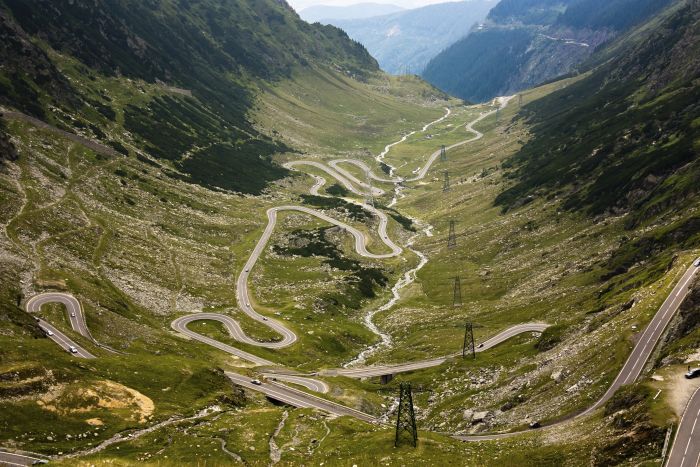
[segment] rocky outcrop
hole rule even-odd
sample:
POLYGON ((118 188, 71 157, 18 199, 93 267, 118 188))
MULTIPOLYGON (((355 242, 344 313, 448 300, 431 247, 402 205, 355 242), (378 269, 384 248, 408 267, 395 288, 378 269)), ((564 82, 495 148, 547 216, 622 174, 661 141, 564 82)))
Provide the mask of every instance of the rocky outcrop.
POLYGON ((14 161, 18 159, 18 154, 15 147, 10 140, 5 128, 4 124, 2 120, 0 120, 0 168, 5 161, 14 161))

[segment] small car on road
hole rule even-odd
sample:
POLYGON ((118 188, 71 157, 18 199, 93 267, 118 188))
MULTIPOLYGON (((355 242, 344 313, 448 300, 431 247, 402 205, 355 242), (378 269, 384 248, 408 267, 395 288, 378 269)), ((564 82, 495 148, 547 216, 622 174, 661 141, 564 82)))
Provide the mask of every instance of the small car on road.
POLYGON ((695 261, 694 264, 695 267, 700 267, 700 259, 699 259, 695 261))
POLYGON ((78 352, 77 348, 74 346, 70 346, 69 349, 70 353, 77 354, 78 352))
POLYGON ((262 382, 258 379, 254 379, 250 381, 252 382, 250 383, 257 385, 262 385, 262 382))
POLYGON ((71 315, 70 316, 74 318, 75 316, 76 318, 76 314, 75 312, 71 312, 71 315))
POLYGON ((47 331, 45 332, 47 336, 52 336, 55 334, 51 331, 49 330, 45 330, 47 331))
POLYGON ((700 367, 698 368, 690 368, 685 375, 685 378, 690 379, 697 378, 695 377, 700 377, 700 367))

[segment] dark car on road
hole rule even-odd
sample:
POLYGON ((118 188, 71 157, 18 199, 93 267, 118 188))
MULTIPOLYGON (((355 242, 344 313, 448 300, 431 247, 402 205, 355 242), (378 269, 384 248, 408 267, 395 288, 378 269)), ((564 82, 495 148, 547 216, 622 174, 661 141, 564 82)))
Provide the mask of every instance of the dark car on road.
POLYGON ((700 377, 700 367, 698 368, 689 369, 685 376, 688 379, 692 379, 698 377, 700 377))

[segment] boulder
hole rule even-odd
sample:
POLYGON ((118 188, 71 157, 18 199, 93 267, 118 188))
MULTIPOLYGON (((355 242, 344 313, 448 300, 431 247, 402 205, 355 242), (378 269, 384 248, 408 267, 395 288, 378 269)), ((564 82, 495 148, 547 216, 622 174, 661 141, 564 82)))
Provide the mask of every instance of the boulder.
POLYGON ((490 412, 488 411, 479 411, 481 412, 476 412, 474 413, 471 421, 474 424, 482 422, 489 416, 490 412))
POLYGON ((474 415, 474 411, 470 409, 466 409, 463 413, 463 419, 466 421, 471 421, 474 415))

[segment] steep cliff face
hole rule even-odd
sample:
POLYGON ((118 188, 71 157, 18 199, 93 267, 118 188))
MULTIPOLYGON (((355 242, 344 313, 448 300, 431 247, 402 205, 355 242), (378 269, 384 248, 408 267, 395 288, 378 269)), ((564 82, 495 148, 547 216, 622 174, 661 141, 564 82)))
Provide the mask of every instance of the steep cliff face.
POLYGON ((64 78, 41 48, 32 42, 31 37, 27 34, 5 13, 0 10, 0 62, 2 66, 0 70, 0 104, 10 105, 36 117, 45 117, 45 111, 39 97, 43 88, 47 95, 51 95, 54 101, 68 107, 74 107, 76 103, 75 92, 69 82, 64 78))
POLYGON ((7 160, 12 161, 17 160, 18 156, 16 149, 10 140, 6 132, 4 123, 0 118, 0 169, 2 166, 3 162, 7 160))
POLYGON ((449 47, 430 62, 423 73, 424 78, 440 88, 468 100, 482 101, 498 95, 510 94, 574 71, 578 65, 588 59, 598 47, 666 6, 672 0, 616 0, 602 3, 598 0, 532 0, 524 1, 504 0, 491 10, 486 21, 473 30, 468 36, 449 47))

